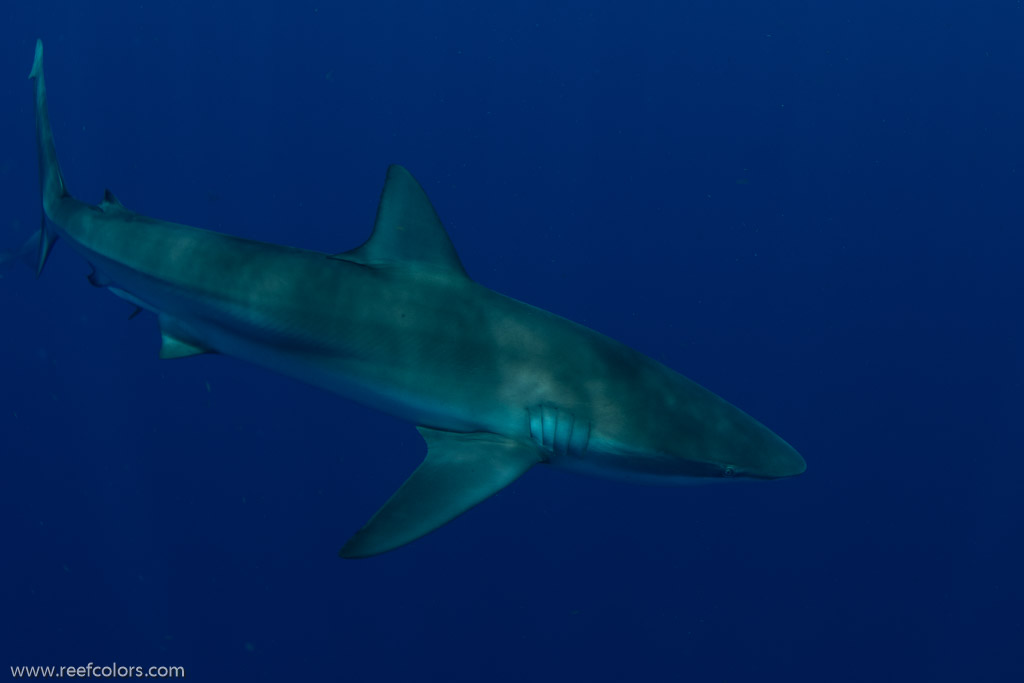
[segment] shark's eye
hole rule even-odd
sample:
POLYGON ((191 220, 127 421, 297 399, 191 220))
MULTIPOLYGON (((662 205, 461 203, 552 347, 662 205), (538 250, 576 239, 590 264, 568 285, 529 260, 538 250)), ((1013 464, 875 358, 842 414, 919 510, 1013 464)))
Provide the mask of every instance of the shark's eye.
POLYGON ((726 466, 723 471, 722 474, 723 477, 730 478, 734 477, 736 474, 735 470, 733 466, 726 466))

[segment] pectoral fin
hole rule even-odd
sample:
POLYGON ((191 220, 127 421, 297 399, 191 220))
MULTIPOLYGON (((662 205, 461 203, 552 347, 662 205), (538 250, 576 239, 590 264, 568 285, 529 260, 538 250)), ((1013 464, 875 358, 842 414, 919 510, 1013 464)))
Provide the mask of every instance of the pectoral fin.
POLYGON ((521 442, 491 433, 456 433, 417 427, 427 442, 428 451, 424 461, 366 525, 347 542, 339 554, 346 558, 368 557, 397 548, 419 538, 443 525, 513 482, 541 459, 533 442, 521 442))

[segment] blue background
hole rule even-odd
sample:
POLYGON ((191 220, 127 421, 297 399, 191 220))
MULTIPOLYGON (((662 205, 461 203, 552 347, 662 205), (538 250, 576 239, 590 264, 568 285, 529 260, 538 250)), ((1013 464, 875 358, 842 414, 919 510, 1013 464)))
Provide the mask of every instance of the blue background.
POLYGON ((342 561, 336 552, 417 465, 425 448, 412 426, 228 358, 157 361, 158 332, 150 314, 128 321, 130 305, 86 284, 87 264, 59 243, 41 280, 19 268, 0 283, 0 664, 182 664, 194 680, 1009 681, 1024 678, 1022 359, 1024 12, 1019 2, 630 2, 131 2, 7 2, 0 25, 0 245, 19 245, 39 219, 29 71, 35 37, 46 42, 51 113, 65 176, 74 195, 96 203, 106 186, 141 213, 258 239, 336 253, 361 243, 369 233, 387 163, 406 164, 429 192, 471 276, 489 287, 584 323, 665 362, 750 412, 795 445, 809 461, 805 476, 777 482, 677 488, 641 487, 540 469, 424 541, 368 561, 342 561))

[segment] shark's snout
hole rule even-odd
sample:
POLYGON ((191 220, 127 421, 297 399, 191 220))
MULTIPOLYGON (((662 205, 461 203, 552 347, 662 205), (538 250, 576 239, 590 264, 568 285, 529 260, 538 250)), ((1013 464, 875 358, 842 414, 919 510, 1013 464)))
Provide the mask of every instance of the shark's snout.
POLYGON ((776 456, 773 463, 774 477, 778 478, 795 476, 803 473, 806 469, 806 463, 803 457, 795 450, 788 446, 786 451, 776 456))
POLYGON ((748 476, 765 479, 775 479, 795 476, 803 473, 806 469, 806 463, 803 457, 787 443, 776 437, 770 448, 765 448, 759 455, 756 462, 747 472, 748 476))

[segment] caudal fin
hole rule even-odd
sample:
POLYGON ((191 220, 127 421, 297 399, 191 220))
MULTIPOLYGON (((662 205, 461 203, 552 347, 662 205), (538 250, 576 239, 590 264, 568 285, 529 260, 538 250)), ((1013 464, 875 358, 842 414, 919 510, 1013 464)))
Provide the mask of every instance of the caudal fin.
POLYGON ((21 248, 15 251, 0 251, 0 278, 16 263, 20 260, 23 261, 32 268, 36 268, 36 254, 40 241, 40 231, 36 230, 28 239, 21 248))
POLYGON ((37 277, 41 272, 58 236, 47 223, 46 216, 52 217, 61 200, 70 196, 66 189, 57 157, 48 112, 43 63, 43 45, 41 40, 37 40, 33 64, 29 76, 34 82, 36 134, 39 171, 43 216, 38 241, 38 253, 35 263, 37 277))

